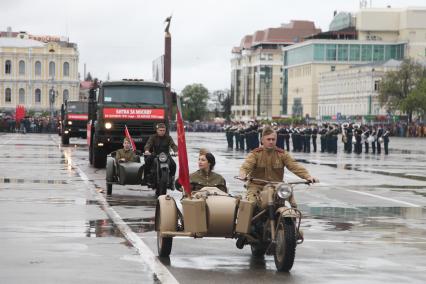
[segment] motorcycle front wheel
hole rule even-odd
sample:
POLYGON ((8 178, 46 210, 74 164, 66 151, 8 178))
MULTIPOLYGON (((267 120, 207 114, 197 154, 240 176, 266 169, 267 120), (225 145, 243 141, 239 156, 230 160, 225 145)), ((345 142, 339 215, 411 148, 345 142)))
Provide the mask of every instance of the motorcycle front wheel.
POLYGON ((276 244, 274 256, 275 264, 278 271, 282 272, 286 272, 290 271, 293 265, 295 257, 296 245, 296 235, 295 226, 292 219, 288 218, 284 218, 278 225, 276 233, 276 244))

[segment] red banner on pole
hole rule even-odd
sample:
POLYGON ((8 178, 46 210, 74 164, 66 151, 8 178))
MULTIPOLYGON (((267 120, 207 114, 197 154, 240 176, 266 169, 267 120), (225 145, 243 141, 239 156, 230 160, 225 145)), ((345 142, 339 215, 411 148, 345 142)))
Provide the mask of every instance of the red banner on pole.
POLYGON ((128 130, 127 125, 125 125, 125 135, 130 141, 132 149, 132 151, 136 151, 136 147, 134 142, 128 130))
POLYGON ((188 196, 191 196, 191 192, 189 174, 189 169, 186 144, 185 136, 184 125, 181 113, 181 109, 179 97, 178 96, 177 105, 177 125, 178 147, 178 152, 179 172, 179 176, 178 181, 183 187, 188 196))

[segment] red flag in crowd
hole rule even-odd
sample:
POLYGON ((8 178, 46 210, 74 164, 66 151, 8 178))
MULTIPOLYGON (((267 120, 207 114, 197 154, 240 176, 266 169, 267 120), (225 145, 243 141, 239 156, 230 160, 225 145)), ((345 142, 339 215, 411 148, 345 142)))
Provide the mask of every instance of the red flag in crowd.
POLYGON ((136 147, 134 142, 128 130, 127 125, 125 125, 125 135, 130 141, 132 149, 132 151, 136 151, 136 147))
POLYGON ((15 119, 18 123, 24 118, 26 113, 25 108, 23 105, 17 105, 16 108, 15 115, 15 119))
POLYGON ((189 174, 189 169, 186 144, 185 136, 184 125, 181 113, 181 109, 179 97, 178 96, 177 103, 177 126, 178 148, 179 174, 178 182, 182 185, 184 189, 188 196, 191 196, 191 192, 189 174))

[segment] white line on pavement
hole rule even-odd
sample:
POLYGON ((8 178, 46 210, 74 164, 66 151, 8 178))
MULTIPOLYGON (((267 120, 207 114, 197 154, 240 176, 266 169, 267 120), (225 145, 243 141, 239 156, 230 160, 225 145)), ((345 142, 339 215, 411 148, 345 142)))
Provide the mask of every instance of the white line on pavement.
MULTIPOLYGON (((108 203, 102 193, 98 192, 93 184, 89 180, 87 176, 81 169, 81 168, 72 161, 71 163, 73 168, 77 171, 80 176, 89 189, 93 191, 96 195, 97 200, 101 206, 114 223, 119 229, 125 238, 136 248, 142 259, 150 268, 155 274, 158 279, 162 283, 179 283, 175 277, 171 273, 161 262, 154 254, 151 250, 141 238, 135 233, 131 229, 120 216, 108 203)), ((58 143, 53 137, 52 136, 52 140, 58 143)))
POLYGON ((395 199, 381 196, 369 193, 357 191, 353 190, 345 189, 347 191, 359 194, 364 195, 381 199, 389 201, 406 205, 413 207, 421 207, 421 206, 411 203, 395 199))
POLYGON ((96 193, 98 201, 117 227, 120 229, 121 233, 125 236, 127 240, 131 242, 133 246, 137 249, 139 253, 142 258, 146 263, 153 271, 161 282, 162 283, 179 283, 170 272, 159 260, 141 238, 135 233, 131 229, 124 221, 116 211, 111 207, 109 205, 105 198, 101 193, 97 192, 93 184, 91 184, 87 176, 78 166, 74 165, 74 167, 77 171, 82 179, 87 186, 96 193))

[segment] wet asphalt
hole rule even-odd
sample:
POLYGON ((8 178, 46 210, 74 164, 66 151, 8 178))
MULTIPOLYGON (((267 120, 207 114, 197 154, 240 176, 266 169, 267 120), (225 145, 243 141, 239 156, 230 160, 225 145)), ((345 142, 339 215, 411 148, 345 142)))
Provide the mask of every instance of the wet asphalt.
MULTIPOLYGON (((253 260, 249 248, 237 249, 233 239, 201 239, 175 238, 171 257, 160 260, 180 283, 383 283, 424 283, 426 279, 426 139, 410 138, 391 138, 390 155, 356 154, 344 154, 340 146, 338 155, 323 153, 292 153, 293 157, 305 165, 312 174, 320 179, 320 183, 310 187, 302 185, 296 188, 296 198, 304 216, 301 226, 305 235, 305 242, 297 247, 295 263, 290 273, 276 273, 272 256, 253 260)), ((60 136, 32 134, 0 134, 0 248, 0 283, 7 283, 151 283, 158 282, 155 271, 144 262, 137 251, 126 239, 107 215, 99 199, 100 192, 105 188, 105 171, 92 168, 88 163, 88 150, 83 139, 71 138, 70 146, 60 147, 60 136), (82 180, 79 170, 85 173, 91 186, 82 180)), ((154 231, 154 218, 155 200, 153 191, 141 186, 114 186, 113 195, 106 200, 131 229, 156 255, 156 235, 154 231)), ((246 153, 227 149, 223 133, 186 133, 191 171, 196 169, 197 153, 200 148, 207 148, 216 156, 216 171, 224 175, 232 194, 244 194, 242 183, 234 179, 246 153)), ((298 180, 293 174, 286 173, 287 180, 298 180)), ((177 191, 170 194, 179 199, 177 191)))

